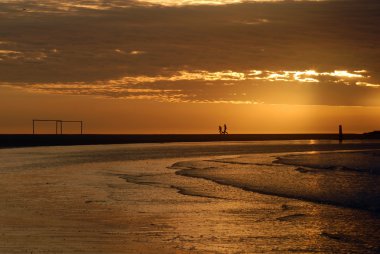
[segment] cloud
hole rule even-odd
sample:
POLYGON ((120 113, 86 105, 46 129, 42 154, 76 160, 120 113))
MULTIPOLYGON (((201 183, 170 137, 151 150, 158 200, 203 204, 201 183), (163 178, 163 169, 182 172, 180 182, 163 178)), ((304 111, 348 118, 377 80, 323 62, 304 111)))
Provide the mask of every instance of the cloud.
MULTIPOLYGON (((288 1, 286 0, 111 0, 107 1, 101 0, 3 0, 0 4, 0 13, 15 12, 19 12, 20 15, 35 13, 64 13, 71 12, 94 11, 106 11, 118 8, 142 7, 157 6, 172 7, 195 6, 218 6, 234 4, 249 3, 253 3, 257 2, 260 3, 274 3, 288 1)), ((296 1, 317 2, 328 1, 326 0, 298 0, 296 1)))
POLYGON ((60 83, 8 84, 8 86, 16 87, 33 92, 44 93, 76 95, 85 95, 115 98, 153 100, 161 102, 212 103, 251 104, 284 104, 307 105, 317 105, 380 106, 380 84, 372 84, 365 81, 371 78, 368 72, 362 70, 349 72, 345 71, 317 72, 313 70, 299 71, 283 71, 253 70, 242 73, 229 70, 225 71, 211 72, 202 70, 189 72, 184 70, 169 76, 128 76, 117 79, 93 82, 60 83), (368 102, 367 98, 371 98, 371 103, 368 102))
POLYGON ((201 1, 178 1, 159 1, 99 1, 94 0, 62 1, 48 0, 32 1, 1 1, 0 6, 0 29, 2 33, 0 40, 0 85, 36 92, 74 94, 131 99, 152 99, 162 101, 209 103, 252 103, 342 105, 377 105, 380 80, 379 20, 380 2, 371 0, 359 1, 291 1, 269 2, 243 1, 201 1))
POLYGON ((42 61, 48 56, 43 52, 30 52, 24 53, 19 51, 9 50, 1 50, 0 48, 0 61, 16 61, 18 62, 22 61, 35 62, 42 61))
POLYGON ((358 86, 370 87, 375 88, 380 88, 380 84, 375 84, 364 82, 356 82, 355 84, 358 86))

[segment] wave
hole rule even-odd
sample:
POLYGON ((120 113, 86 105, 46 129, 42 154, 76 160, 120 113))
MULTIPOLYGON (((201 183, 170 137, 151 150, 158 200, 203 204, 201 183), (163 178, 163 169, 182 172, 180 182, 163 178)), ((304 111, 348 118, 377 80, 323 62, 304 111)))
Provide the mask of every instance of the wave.
POLYGON ((356 171, 360 172, 373 174, 380 175, 380 151, 376 150, 373 151, 349 152, 312 153, 292 155, 280 157, 274 162, 289 165, 294 165, 303 167, 307 167, 317 169, 335 170, 352 171, 356 171))
POLYGON ((216 160, 200 161, 192 161, 175 163, 172 167, 176 169, 178 174, 185 176, 208 179, 217 183, 237 187, 249 191, 265 194, 305 200, 314 202, 323 203, 380 212, 380 198, 379 151, 365 151, 363 152, 335 152, 294 154, 282 155, 275 157, 269 154, 263 155, 255 155, 216 160))

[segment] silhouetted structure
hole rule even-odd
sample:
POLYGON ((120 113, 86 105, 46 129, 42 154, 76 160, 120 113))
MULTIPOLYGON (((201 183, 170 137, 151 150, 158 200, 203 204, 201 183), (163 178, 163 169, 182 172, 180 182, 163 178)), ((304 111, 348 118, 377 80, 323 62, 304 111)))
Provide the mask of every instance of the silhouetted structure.
POLYGON ((63 123, 80 123, 80 134, 83 134, 83 121, 74 121, 56 120, 50 120, 33 119, 32 122, 32 126, 33 134, 35 134, 35 122, 55 122, 56 126, 56 135, 60 133, 58 133, 58 128, 60 131, 61 136, 63 133, 63 123))
POLYGON ((222 129, 222 128, 219 124, 219 134, 223 134, 222 129))
POLYGON ((56 126, 56 134, 58 134, 58 125, 60 125, 61 131, 61 135, 62 133, 62 124, 61 120, 45 120, 37 119, 33 119, 32 122, 32 131, 34 135, 35 133, 35 122, 55 122, 56 126))
MULTIPOLYGON (((331 134, 230 134, 226 135, 214 134, 165 134, 159 135, 155 134, 137 135, 117 135, 95 134, 72 135, 68 134, 64 135, 57 135, 53 134, 49 135, 17 134, 0 134, 0 148, 5 147, 23 147, 60 145, 58 146, 74 145, 116 144, 147 143, 191 142, 203 142, 226 141, 254 141, 277 140, 337 140, 337 133, 331 134)), ((378 149, 378 142, 370 142, 365 144, 359 143, 344 144, 344 141, 339 148, 341 149, 345 146, 350 149, 357 144, 362 150, 364 145, 366 149, 378 149)), ((343 137, 347 140, 376 139, 379 137, 368 136, 361 134, 349 134, 345 133, 343 137)), ((275 146, 281 148, 281 146, 275 146)))
POLYGON ((368 137, 380 137, 380 131, 373 131, 371 132, 364 133, 362 134, 368 137))
POLYGON ((342 142, 343 140, 343 132, 342 125, 339 125, 339 141, 342 142))

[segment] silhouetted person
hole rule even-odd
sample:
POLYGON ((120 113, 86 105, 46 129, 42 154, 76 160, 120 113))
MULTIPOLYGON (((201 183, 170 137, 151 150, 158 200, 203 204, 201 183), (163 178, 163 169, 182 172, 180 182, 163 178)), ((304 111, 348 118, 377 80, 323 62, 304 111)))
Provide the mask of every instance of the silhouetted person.
POLYGON ((342 125, 339 125, 339 142, 341 143, 343 140, 343 130, 342 125))
POLYGON ((228 134, 227 129, 227 125, 225 123, 224 126, 223 134, 228 134))
POLYGON ((222 128, 219 124, 219 134, 223 134, 222 129, 222 128))

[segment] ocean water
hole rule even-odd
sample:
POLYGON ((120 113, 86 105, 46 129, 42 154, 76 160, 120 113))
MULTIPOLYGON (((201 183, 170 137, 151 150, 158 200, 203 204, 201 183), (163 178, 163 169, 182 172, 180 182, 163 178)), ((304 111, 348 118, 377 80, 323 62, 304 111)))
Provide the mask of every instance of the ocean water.
POLYGON ((248 155, 224 159, 180 162, 173 165, 173 168, 180 169, 177 173, 182 175, 203 178, 222 184, 237 187, 249 191, 316 202, 369 210, 375 212, 380 212, 380 150, 370 150, 372 151, 309 152, 301 153, 266 155, 248 155))
POLYGON ((379 155, 380 143, 373 141, 348 141, 342 144, 332 141, 311 141, 227 142, 118 145, 0 149, 0 253, 270 253, 380 253, 379 178, 379 155))

